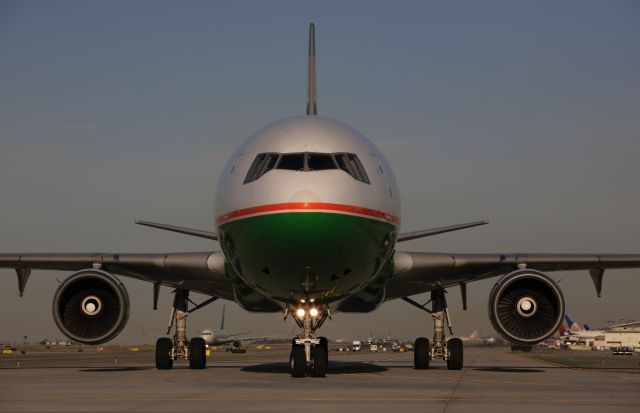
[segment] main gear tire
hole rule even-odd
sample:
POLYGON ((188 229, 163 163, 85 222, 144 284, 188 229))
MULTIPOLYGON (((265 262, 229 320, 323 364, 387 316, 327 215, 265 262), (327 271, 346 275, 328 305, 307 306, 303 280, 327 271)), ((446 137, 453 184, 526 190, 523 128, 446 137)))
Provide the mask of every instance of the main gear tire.
POLYGON ((162 337, 157 339, 155 350, 155 356, 156 368, 160 370, 170 370, 173 366, 173 361, 171 357, 171 352, 173 348, 173 344, 171 339, 166 337, 162 337))
POLYGON ((429 340, 424 337, 420 337, 415 340, 414 347, 414 369, 429 369, 430 351, 429 340))
POLYGON ((449 370, 461 370, 463 366, 463 343, 461 339, 457 338, 453 338, 448 341, 447 345, 449 356, 447 362, 447 366, 449 370))
POLYGON ((189 367, 192 369, 204 369, 206 366, 206 344, 204 339, 200 337, 196 337, 191 339, 189 343, 189 367))

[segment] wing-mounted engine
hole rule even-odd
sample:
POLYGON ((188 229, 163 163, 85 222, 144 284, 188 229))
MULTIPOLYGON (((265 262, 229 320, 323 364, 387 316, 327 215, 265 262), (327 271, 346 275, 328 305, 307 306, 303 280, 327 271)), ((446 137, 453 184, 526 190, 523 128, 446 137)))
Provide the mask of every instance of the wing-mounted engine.
POLYGON ((53 314, 54 320, 61 331, 72 340, 85 344, 99 344, 109 341, 122 331, 128 319, 129 313, 129 301, 128 294, 123 284, 114 276, 102 270, 88 269, 74 273, 63 282, 56 291, 53 302, 53 314))
POLYGON ((513 272, 501 278, 492 289, 489 300, 489 316, 494 327, 503 337, 512 342, 528 345, 535 344, 545 340, 557 331, 564 317, 564 301, 562 293, 556 284, 546 274, 533 270, 524 269, 513 272))

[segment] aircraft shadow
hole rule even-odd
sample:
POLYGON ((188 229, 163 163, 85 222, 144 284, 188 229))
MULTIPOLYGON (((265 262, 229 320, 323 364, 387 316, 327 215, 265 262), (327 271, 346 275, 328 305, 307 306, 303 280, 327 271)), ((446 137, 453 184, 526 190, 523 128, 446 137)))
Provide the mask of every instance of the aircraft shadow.
POLYGON ((117 372, 136 371, 149 370, 156 367, 152 367, 112 367, 92 368, 80 369, 79 372, 117 372))
MULTIPOLYGON (((352 374, 375 373, 387 371, 388 369, 384 367, 369 363, 359 362, 336 362, 330 361, 328 367, 326 374, 330 375, 335 374, 352 374)), ((247 372, 260 373, 269 373, 290 374, 290 368, 289 363, 283 362, 276 363, 259 364, 245 367, 240 370, 247 372)))
POLYGON ((473 370, 480 371, 492 372, 509 373, 541 373, 545 371, 545 369, 541 369, 524 367, 478 367, 473 370))

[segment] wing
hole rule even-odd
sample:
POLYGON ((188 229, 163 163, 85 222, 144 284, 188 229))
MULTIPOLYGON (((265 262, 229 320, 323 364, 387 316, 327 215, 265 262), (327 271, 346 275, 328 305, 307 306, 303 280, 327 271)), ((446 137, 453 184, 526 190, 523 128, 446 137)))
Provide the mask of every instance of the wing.
POLYGON ((69 271, 76 271, 89 268, 100 268, 110 273, 156 283, 172 287, 179 287, 221 298, 232 299, 233 295, 231 281, 225 276, 224 265, 225 258, 222 252, 188 252, 186 253, 123 254, 111 253, 76 253, 70 254, 64 253, 42 254, 0 254, 0 268, 14 268, 19 276, 27 270, 35 269, 69 271))
POLYGON ((439 288, 452 286, 464 283, 503 275, 522 267, 530 268, 546 272, 572 270, 590 270, 596 284, 596 289, 600 290, 596 280, 599 276, 601 285, 602 274, 605 269, 640 268, 640 254, 460 254, 412 252, 396 252, 394 258, 394 273, 387 285, 386 296, 387 300, 413 295, 439 288))

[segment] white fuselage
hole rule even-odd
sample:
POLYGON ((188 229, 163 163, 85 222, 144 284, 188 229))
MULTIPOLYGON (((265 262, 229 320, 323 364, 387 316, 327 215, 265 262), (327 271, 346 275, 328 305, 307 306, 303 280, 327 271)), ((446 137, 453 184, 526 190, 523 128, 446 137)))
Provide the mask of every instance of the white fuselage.
POLYGON ((263 205, 297 202, 318 202, 357 206, 386 212, 400 220, 400 197, 393 171, 379 150, 363 135, 341 122, 317 116, 298 116, 281 120, 271 124, 258 131, 239 146, 225 166, 219 181, 215 205, 215 215, 217 220, 230 212, 263 205), (357 154, 361 161, 369 177, 370 185, 363 185, 340 170, 320 171, 313 173, 297 173, 286 170, 272 170, 256 181, 244 185, 246 174, 257 155, 266 152, 288 153, 305 152, 318 152, 325 153, 348 152, 357 154))
MULTIPOLYGON (((220 178, 215 204, 216 228, 220 242, 235 281, 235 300, 248 309, 255 311, 277 311, 269 302, 281 307, 304 297, 335 304, 360 291, 382 273, 384 267, 388 270, 400 223, 400 198, 393 171, 381 153, 366 137, 343 123, 317 116, 298 116, 279 121, 265 127, 247 139, 234 153, 225 167, 220 178), (331 154, 334 160, 341 154, 349 154, 359 160, 364 177, 339 167, 323 169, 308 168, 305 160, 305 170, 271 168, 257 179, 248 182, 247 177, 261 154, 302 154, 331 154), (265 297, 267 301, 260 302, 259 297, 265 297)), ((352 311, 370 311, 371 307, 360 306, 352 311)), ((379 293, 375 302, 379 304, 382 298, 379 293)), ((339 165, 337 160, 331 165, 339 165)))

